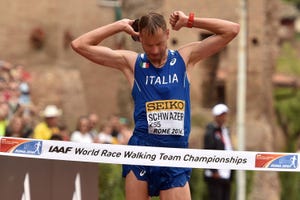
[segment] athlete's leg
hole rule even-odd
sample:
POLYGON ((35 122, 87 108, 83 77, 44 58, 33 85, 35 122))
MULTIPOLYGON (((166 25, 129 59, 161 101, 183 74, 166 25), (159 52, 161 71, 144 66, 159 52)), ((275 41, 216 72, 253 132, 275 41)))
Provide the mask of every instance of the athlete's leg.
POLYGON ((131 170, 126 177, 125 182, 125 186, 126 200, 150 200, 150 198, 148 194, 148 186, 146 181, 139 181, 131 170))
POLYGON ((160 193, 160 200, 172 200, 176 199, 177 200, 191 200, 191 196, 190 191, 189 184, 188 182, 182 187, 177 187, 166 190, 161 190, 160 193))

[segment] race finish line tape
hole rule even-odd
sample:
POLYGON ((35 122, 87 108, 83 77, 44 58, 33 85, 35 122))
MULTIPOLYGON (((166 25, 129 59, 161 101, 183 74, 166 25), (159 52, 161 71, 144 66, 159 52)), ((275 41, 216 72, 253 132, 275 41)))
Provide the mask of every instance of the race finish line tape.
POLYGON ((283 171, 300 172, 299 161, 299 153, 293 153, 265 152, 241 151, 232 151, 212 150, 194 149, 172 148, 137 146, 90 143, 78 143, 65 141, 41 140, 6 137, 0 137, 0 156, 9 156, 29 158, 58 160, 84 162, 100 163, 123 164, 135 165, 156 166, 182 167, 195 168, 229 169, 238 170, 283 171))

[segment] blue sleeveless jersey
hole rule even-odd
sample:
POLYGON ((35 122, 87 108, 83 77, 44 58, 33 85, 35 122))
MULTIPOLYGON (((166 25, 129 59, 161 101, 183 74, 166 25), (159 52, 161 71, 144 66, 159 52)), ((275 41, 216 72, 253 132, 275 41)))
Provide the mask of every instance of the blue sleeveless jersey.
POLYGON ((151 146, 174 147, 186 148, 188 145, 188 140, 190 132, 190 89, 186 71, 186 67, 184 61, 178 51, 168 50, 168 56, 167 61, 163 67, 159 68, 155 68, 147 58, 146 54, 139 54, 136 61, 134 74, 135 80, 132 92, 135 106, 134 115, 135 125, 134 136, 138 136, 148 142, 151 146))

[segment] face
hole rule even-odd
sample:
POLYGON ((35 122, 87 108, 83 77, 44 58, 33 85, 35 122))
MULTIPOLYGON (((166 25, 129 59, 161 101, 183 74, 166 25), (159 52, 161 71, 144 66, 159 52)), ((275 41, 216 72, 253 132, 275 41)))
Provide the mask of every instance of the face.
POLYGON ((224 113, 215 117, 216 119, 216 121, 219 125, 223 125, 226 121, 227 117, 227 113, 224 113))
POLYGON ((23 123, 22 125, 22 119, 20 118, 14 118, 12 121, 12 127, 13 131, 17 133, 18 131, 20 133, 22 131, 22 127, 23 123))
POLYGON ((146 33, 143 30, 140 34, 140 39, 143 49, 147 55, 150 61, 154 63, 159 62, 165 57, 167 48, 167 41, 169 37, 169 30, 163 31, 162 29, 158 29, 158 30, 154 35, 150 35, 146 33))
POLYGON ((79 131, 82 133, 87 133, 89 130, 89 124, 90 126, 89 121, 87 118, 82 118, 84 119, 81 119, 79 123, 80 123, 79 126, 79 131))
POLYGON ((97 125, 99 120, 97 115, 96 114, 92 114, 89 116, 90 126, 92 128, 93 128, 97 125))
POLYGON ((45 120, 48 126, 51 127, 56 127, 58 123, 58 118, 56 117, 46 117, 45 120))

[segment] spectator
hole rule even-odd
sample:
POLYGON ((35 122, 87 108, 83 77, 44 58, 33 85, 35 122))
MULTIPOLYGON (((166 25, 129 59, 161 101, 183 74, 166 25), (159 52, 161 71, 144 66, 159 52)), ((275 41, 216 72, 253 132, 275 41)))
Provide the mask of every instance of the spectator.
POLYGON ((116 138, 118 138, 120 125, 119 117, 117 115, 113 115, 109 117, 109 121, 108 122, 112 128, 112 132, 111 135, 116 138))
POLYGON ((9 122, 8 118, 9 112, 9 108, 8 104, 4 102, 0 104, 0 136, 4 136, 9 122))
POLYGON ((19 95, 18 103, 22 104, 26 104, 26 105, 30 104, 30 92, 29 83, 31 79, 31 78, 30 74, 26 71, 24 70, 24 66, 22 65, 17 65, 13 67, 6 67, 6 73, 8 73, 6 80, 9 85, 11 85, 10 87, 14 86, 13 87, 14 90, 19 92, 18 97, 19 95))
POLYGON ((37 123, 37 114, 36 107, 32 104, 30 105, 20 105, 16 112, 14 113, 13 117, 17 116, 22 118, 24 125, 24 129, 27 131, 25 131, 28 135, 25 137, 32 137, 33 131, 34 128, 37 123))
POLYGON ((17 78, 15 78, 21 82, 25 82, 30 83, 32 79, 31 76, 31 74, 27 71, 26 71, 24 66, 20 64, 16 64, 18 65, 14 65, 16 66, 14 67, 17 75, 17 78))
MULTIPOLYGON (((209 123, 206 128, 204 142, 204 149, 223 150, 232 150, 232 146, 228 128, 226 126, 227 115, 229 108, 224 104, 217 104, 212 108, 212 113, 214 117, 214 121, 209 123)), ((209 200, 230 200, 231 185, 232 175, 232 171, 228 169, 205 169, 204 174, 205 180, 207 184, 209 193, 209 200)))
POLYGON ((6 132, 5 136, 10 137, 17 137, 28 138, 31 133, 31 130, 26 128, 23 118, 18 116, 14 116, 10 121, 6 130, 6 132))
POLYGON ((17 118, 21 118, 22 123, 24 127, 22 129, 23 134, 22 137, 30 137, 34 127, 36 118, 36 113, 34 105, 31 102, 29 96, 26 97, 21 95, 29 95, 29 87, 28 83, 30 82, 31 78, 30 74, 24 70, 24 66, 18 65, 13 66, 13 64, 9 62, 5 61, 0 61, 0 104, 6 104, 1 112, 6 114, 5 121, 0 122, 1 135, 5 133, 9 135, 12 127, 5 131, 5 127, 9 124, 15 127, 14 123, 15 124, 19 124, 17 118))
POLYGON ((20 97, 20 93, 19 86, 18 82, 14 81, 10 81, 9 84, 9 94, 8 103, 10 110, 9 114, 9 118, 12 118, 13 116, 17 111, 20 107, 19 99, 20 97))
POLYGON ((119 120, 120 123, 119 128, 118 142, 119 144, 123 144, 126 145, 128 143, 129 139, 131 136, 133 132, 129 127, 129 123, 127 119, 123 117, 122 116, 119 120))
POLYGON ((97 114, 95 113, 90 113, 88 116, 90 124, 89 131, 93 138, 93 140, 97 140, 98 134, 99 133, 98 128, 99 118, 97 114))
POLYGON ((48 105, 41 114, 43 118, 43 121, 37 124, 34 129, 34 133, 33 138, 38 139, 42 139, 46 140, 50 139, 53 134, 59 134, 58 119, 62 114, 62 111, 59 109, 54 105, 48 105))
POLYGON ((118 140, 114 137, 112 135, 112 128, 110 124, 109 123, 105 123, 102 127, 100 133, 98 135, 98 139, 99 143, 112 144, 117 144, 118 142, 118 140))
MULTIPOLYGON (((6 103, 6 100, 5 95, 2 90, 1 92, 0 90, 0 104, 5 103, 6 103)), ((0 85, 1 85, 1 81, 0 80, 0 85)), ((1 87, 1 86, 0 86, 0 87, 1 87)))
POLYGON ((70 133, 68 128, 66 124, 63 123, 59 125, 59 137, 62 139, 60 140, 66 141, 70 141, 70 133))
POLYGON ((5 102, 7 100, 6 96, 7 97, 6 93, 7 93, 8 84, 4 78, 0 76, 0 88, 1 98, 1 102, 5 102))
POLYGON ((92 143, 94 142, 93 138, 89 131, 90 125, 89 118, 86 116, 81 116, 78 120, 76 129, 71 135, 71 136, 70 140, 74 142, 92 143))
POLYGON ((30 105, 31 101, 30 92, 29 84, 25 82, 21 82, 23 83, 20 83, 19 88, 20 91, 19 102, 21 105, 30 105))
POLYGON ((63 141, 64 140, 62 136, 58 134, 53 134, 50 138, 50 140, 56 140, 63 141))
POLYGON ((12 78, 11 71, 12 67, 13 67, 11 63, 6 61, 0 61, 0 76, 8 83, 12 78))

